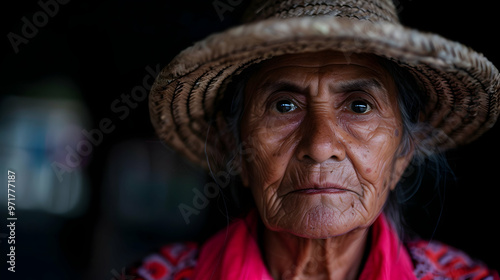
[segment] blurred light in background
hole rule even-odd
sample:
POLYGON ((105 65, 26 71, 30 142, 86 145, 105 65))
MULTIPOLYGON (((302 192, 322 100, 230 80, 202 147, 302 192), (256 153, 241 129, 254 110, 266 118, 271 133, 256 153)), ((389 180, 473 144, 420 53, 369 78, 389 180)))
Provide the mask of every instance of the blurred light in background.
MULTIPOLYGON (((24 264, 25 269, 16 270, 16 279, 80 279, 68 276, 83 268, 74 266, 78 257, 89 253, 78 245, 85 244, 81 239, 82 228, 71 222, 83 217, 88 210, 91 189, 85 168, 91 156, 82 157, 82 161, 60 176, 53 168, 53 162, 66 163, 67 147, 75 147, 82 137, 82 129, 89 125, 89 113, 80 97, 79 90, 70 80, 60 77, 53 77, 38 80, 34 82, 20 84, 9 90, 2 89, 5 93, 0 100, 0 170, 6 174, 8 169, 16 172, 15 193, 16 236, 16 261, 18 265, 24 264)), ((7 209, 7 192, 0 192, 0 208, 7 209)), ((1 269, 0 279, 11 279, 12 275, 2 275, 7 270, 1 269)))
MULTIPOLYGON (((43 268, 52 267, 41 279, 108 279, 112 277, 111 271, 118 271, 166 243, 195 238, 204 225, 209 210, 202 210, 191 218, 190 223, 186 223, 178 208, 180 203, 191 203, 193 199, 193 189, 202 189, 206 179, 204 172, 188 163, 157 140, 125 139, 117 143, 91 140, 89 133, 93 131, 90 113, 80 95, 79 90, 70 80, 56 77, 18 86, 8 95, 2 96, 0 100, 0 167, 4 171, 10 170, 16 172, 15 193, 18 245, 19 263, 29 264, 34 270, 23 270, 18 276, 26 280, 37 275, 43 268), (93 158, 104 159, 105 162, 92 162, 93 158), (101 142, 106 142, 108 147, 100 147, 101 142), (77 265, 82 262, 83 257, 87 264, 77 265), (86 269, 86 274, 77 269, 86 269)), ((0 207, 7 208, 7 192, 0 192, 0 207)), ((116 138, 120 138, 120 126, 112 132, 116 138)))
MULTIPOLYGON (((89 188, 86 177, 82 169, 86 162, 73 168, 60 179, 52 164, 56 161, 64 160, 67 153, 66 147, 75 147, 78 140, 82 137, 81 130, 88 121, 88 113, 80 100, 74 98, 78 96, 77 90, 68 80, 56 78, 25 86, 21 90, 22 96, 6 95, 2 98, 0 108, 0 164, 3 171, 11 170, 16 172, 16 210, 33 210, 72 217, 82 214, 86 210, 89 193, 89 188)), ((7 199, 1 199, 0 205, 7 205, 7 199)))

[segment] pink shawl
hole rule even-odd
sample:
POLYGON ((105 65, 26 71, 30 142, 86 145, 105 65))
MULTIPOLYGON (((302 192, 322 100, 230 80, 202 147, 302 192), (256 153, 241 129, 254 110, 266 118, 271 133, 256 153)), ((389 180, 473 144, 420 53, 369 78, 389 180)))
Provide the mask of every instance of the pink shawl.
MULTIPOLYGON (((273 279, 269 273, 262 259, 261 252, 257 243, 257 225, 258 219, 256 211, 252 211, 246 218, 235 221, 225 229, 216 234, 202 246, 197 266, 192 279, 197 280, 250 280, 255 279, 269 280, 273 279)), ((380 215, 372 226, 372 240, 369 255, 359 279, 365 280, 400 279, 416 279, 413 273, 413 266, 409 255, 388 223, 384 215, 380 215)))

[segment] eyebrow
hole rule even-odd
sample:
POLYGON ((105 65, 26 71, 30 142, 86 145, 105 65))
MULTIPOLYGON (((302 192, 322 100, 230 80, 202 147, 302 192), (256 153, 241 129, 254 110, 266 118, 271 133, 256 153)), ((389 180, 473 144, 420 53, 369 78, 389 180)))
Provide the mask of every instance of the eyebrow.
POLYGON ((350 92, 360 90, 380 90, 386 92, 387 92, 386 88, 383 85, 378 79, 374 78, 369 78, 365 79, 359 79, 353 80, 343 81, 336 83, 333 84, 333 88, 330 89, 333 90, 343 92, 350 92))
POLYGON ((276 81, 269 81, 264 83, 257 88, 259 89, 263 89, 268 92, 286 91, 293 92, 304 92, 308 89, 306 88, 301 87, 298 85, 293 83, 293 82, 285 80, 280 80, 276 81))
MULTIPOLYGON (((329 87, 331 92, 343 92, 343 93, 356 91, 361 90, 379 90, 385 92, 387 92, 386 88, 383 85, 378 79, 374 78, 362 78, 358 79, 336 82, 329 87)), ((279 80, 277 81, 269 81, 264 83, 257 88, 264 89, 269 92, 283 91, 298 92, 304 92, 308 89, 295 84, 291 81, 283 80, 279 80)))

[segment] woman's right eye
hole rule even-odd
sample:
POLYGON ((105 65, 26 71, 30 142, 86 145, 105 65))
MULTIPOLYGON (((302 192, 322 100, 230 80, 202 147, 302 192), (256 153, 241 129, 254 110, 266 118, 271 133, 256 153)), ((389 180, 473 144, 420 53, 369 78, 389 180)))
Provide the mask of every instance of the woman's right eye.
POLYGON ((278 112, 283 113, 287 113, 295 110, 298 107, 292 101, 288 100, 281 100, 277 102, 276 103, 275 107, 278 112))

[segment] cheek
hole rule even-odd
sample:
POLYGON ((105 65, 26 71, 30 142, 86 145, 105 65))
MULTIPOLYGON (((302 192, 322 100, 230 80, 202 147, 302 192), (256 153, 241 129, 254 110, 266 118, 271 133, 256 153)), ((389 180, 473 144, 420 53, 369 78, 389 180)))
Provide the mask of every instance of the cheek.
POLYGON ((387 167, 391 165, 400 141, 399 133, 400 125, 398 125, 395 116, 391 115, 386 117, 376 116, 378 117, 368 118, 362 121, 354 121, 350 119, 341 119, 339 122, 344 132, 345 137, 344 142, 346 146, 346 151, 358 172, 373 179, 377 177, 382 177, 387 174, 380 172, 387 171, 387 167))
POLYGON ((392 179, 394 171, 394 160, 400 138, 395 132, 399 129, 394 123, 394 121, 383 121, 376 125, 370 124, 362 126, 351 127, 351 130, 356 130, 355 137, 349 141, 353 144, 348 150, 348 154, 363 190, 361 198, 363 209, 367 214, 371 213, 376 214, 382 209, 392 185, 396 183, 392 179))
POLYGON ((268 227, 273 228, 278 224, 284 221, 286 206, 280 196, 280 187, 283 180, 287 177, 290 162, 292 161, 293 153, 298 141, 297 136, 298 135, 296 122, 291 122, 261 117, 260 115, 254 114, 244 118, 242 122, 242 133, 242 139, 248 143, 254 153, 251 159, 243 162, 243 171, 248 179, 248 185, 252 192, 254 200, 264 222, 268 227))
POLYGON ((243 116, 242 123, 242 139, 251 146, 254 154, 250 161, 246 161, 245 164, 249 175, 254 177, 249 180, 253 180, 253 184, 261 186, 269 184, 279 179, 282 175, 292 156, 293 150, 297 142, 296 130, 300 122, 300 116, 284 120, 270 117, 264 113, 262 108, 256 108, 257 107, 248 108, 251 113, 243 116))
POLYGON ((246 118, 245 133, 242 133, 242 138, 249 146, 253 152, 252 158, 244 162, 244 169, 248 177, 250 187, 261 193, 270 186, 281 180, 290 159, 294 144, 290 137, 282 130, 276 129, 276 123, 271 120, 267 120, 254 115, 246 118))

